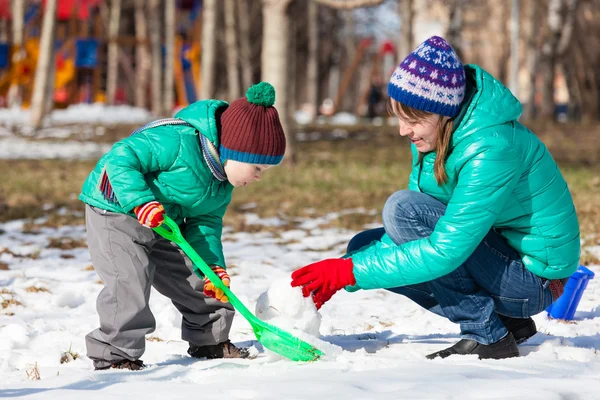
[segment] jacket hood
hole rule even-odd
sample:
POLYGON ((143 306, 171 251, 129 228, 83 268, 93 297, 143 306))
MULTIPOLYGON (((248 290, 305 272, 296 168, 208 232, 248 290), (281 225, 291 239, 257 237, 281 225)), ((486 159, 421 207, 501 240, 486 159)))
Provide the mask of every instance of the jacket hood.
POLYGON ((219 113, 225 110, 228 106, 227 102, 220 100, 202 100, 191 104, 178 112, 174 117, 184 120, 196 128, 199 132, 210 140, 215 146, 219 146, 219 133, 217 125, 218 123, 217 119, 215 115, 218 111, 220 109, 219 113))
POLYGON ((467 81, 466 96, 460 112, 454 123, 455 127, 452 140, 454 145, 475 131, 517 120, 522 112, 522 107, 518 99, 499 81, 486 71, 476 65, 465 65, 465 72, 467 81))

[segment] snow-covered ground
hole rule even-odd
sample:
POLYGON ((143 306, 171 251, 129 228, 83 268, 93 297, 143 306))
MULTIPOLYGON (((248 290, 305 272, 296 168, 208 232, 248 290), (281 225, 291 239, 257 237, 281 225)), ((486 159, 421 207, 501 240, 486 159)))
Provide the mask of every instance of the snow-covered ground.
MULTIPOLYGON (((84 335, 97 326, 95 299, 101 288, 85 247, 69 248, 85 237, 84 227, 42 228, 37 232, 24 229, 23 220, 0 224, 0 327, 0 396, 37 399, 101 399, 137 396, 146 399, 386 399, 600 399, 600 289, 598 280, 591 281, 580 304, 575 323, 567 324, 547 319, 544 313, 535 317, 540 333, 520 348, 521 358, 496 361, 480 361, 468 356, 429 361, 424 356, 457 341, 459 331, 455 325, 422 309, 401 296, 382 290, 338 294, 322 308, 321 339, 344 348, 340 355, 312 363, 295 363, 285 360, 273 361, 256 342, 247 322, 239 316, 235 318, 231 338, 236 344, 256 346, 260 353, 254 360, 194 360, 186 355, 187 344, 180 340, 180 316, 168 300, 156 292, 151 293, 151 306, 157 321, 157 329, 149 338, 143 360, 150 367, 138 372, 112 370, 95 372, 85 354, 84 335), (79 356, 76 360, 61 364, 61 357, 69 350, 79 356), (63 244, 64 249, 48 246, 50 242, 63 244), (35 372, 36 364, 40 380, 29 379, 35 372)), ((274 280, 287 278, 292 270, 319 259, 341 255, 353 232, 326 228, 324 224, 337 215, 300 221, 295 229, 274 234, 225 231, 224 237, 233 291, 252 311, 258 297, 274 280)), ((248 223, 278 226, 277 222, 248 214, 248 223)), ((600 272, 600 266, 591 266, 595 272, 600 272)))

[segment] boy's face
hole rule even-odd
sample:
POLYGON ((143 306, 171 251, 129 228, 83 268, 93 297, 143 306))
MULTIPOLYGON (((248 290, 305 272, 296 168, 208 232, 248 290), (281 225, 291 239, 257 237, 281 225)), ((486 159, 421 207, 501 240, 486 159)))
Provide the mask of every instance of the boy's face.
POLYGON ((245 163, 233 160, 226 160, 224 167, 227 176, 230 183, 235 187, 245 186, 255 181, 260 181, 263 172, 267 169, 271 167, 271 165, 245 163))

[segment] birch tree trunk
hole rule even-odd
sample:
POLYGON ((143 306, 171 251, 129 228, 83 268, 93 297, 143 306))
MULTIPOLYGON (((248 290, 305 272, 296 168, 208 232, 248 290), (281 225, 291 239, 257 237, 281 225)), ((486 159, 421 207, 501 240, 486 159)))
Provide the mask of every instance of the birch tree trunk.
POLYGON ((202 14, 202 37, 201 41, 202 45, 201 62, 201 86, 200 99, 209 99, 214 96, 215 88, 216 43, 217 21, 217 0, 204 0, 202 14))
POLYGON ((228 90, 228 96, 230 101, 237 99, 240 95, 240 89, 238 65, 239 57, 236 34, 236 17, 235 8, 236 10, 235 0, 224 0, 225 12, 225 34, 226 46, 228 90))
POLYGON ((174 105, 174 58, 176 19, 176 7, 175 0, 166 0, 165 8, 165 46, 166 50, 165 55, 164 86, 164 112, 171 116, 174 105))
POLYGON ((318 12, 319 7, 316 2, 310 1, 308 5, 308 51, 307 74, 307 102, 309 105, 310 120, 314 120, 317 114, 319 81, 318 55, 319 39, 318 12))
POLYGON ((243 90, 244 90, 250 87, 252 83, 252 71, 253 73, 252 65, 251 46, 250 41, 251 37, 250 20, 250 12, 249 12, 247 0, 237 0, 238 9, 237 9, 239 18, 238 19, 240 31, 239 35, 240 49, 241 71, 243 90))
POLYGON ((163 115, 162 91, 162 57, 161 34, 160 1, 161 0, 150 0, 149 5, 150 6, 148 23, 150 27, 151 55, 151 80, 152 102, 152 112, 155 116, 159 116, 163 115))
POLYGON ((40 43, 40 52, 37 63, 35 75, 34 86, 31 105, 31 123, 33 127, 37 129, 41 126, 41 121, 43 116, 45 105, 44 99, 46 94, 51 65, 50 64, 53 59, 54 47, 55 25, 57 5, 57 0, 47 0, 44 13, 40 43))
POLYGON ((400 0, 400 5, 399 9, 400 11, 401 29, 400 42, 398 48, 397 60, 400 62, 413 50, 414 44, 413 24, 414 14, 413 0, 400 0))
POLYGON ((284 160, 285 164, 294 164, 295 159, 294 150, 294 135, 290 118, 287 77, 286 73, 287 67, 288 37, 289 35, 287 10, 292 0, 263 0, 263 42, 261 62, 262 80, 266 81, 272 84, 276 91, 276 105, 284 131, 286 135, 287 145, 284 160))
POLYGON ((109 36, 108 55, 107 78, 107 92, 106 99, 108 105, 114 105, 118 78, 118 46, 117 37, 118 39, 121 11, 121 0, 111 0, 110 17, 108 31, 109 36))
MULTIPOLYGON (((26 56, 23 47, 24 25, 23 26, 24 18, 24 14, 25 0, 11 0, 11 9, 13 17, 12 22, 12 40, 15 51, 13 58, 13 62, 20 62, 26 56)), ((20 106, 22 99, 22 91, 19 84, 12 84, 8 92, 8 107, 20 106)))
POLYGON ((135 97, 135 107, 146 108, 147 104, 147 98, 148 76, 150 68, 150 63, 147 40, 148 40, 148 28, 146 22, 146 15, 145 8, 146 0, 135 0, 135 23, 136 45, 136 74, 135 97))

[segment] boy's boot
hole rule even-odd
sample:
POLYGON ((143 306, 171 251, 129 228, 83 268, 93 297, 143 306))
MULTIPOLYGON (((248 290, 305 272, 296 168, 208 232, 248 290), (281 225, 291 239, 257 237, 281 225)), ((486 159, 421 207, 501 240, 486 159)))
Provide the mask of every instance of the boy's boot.
POLYGON ((535 323, 532 318, 513 318, 505 316, 498 314, 498 316, 504 325, 507 330, 512 333, 517 344, 522 344, 537 333, 537 329, 535 323))
POLYGON ((124 359, 105 367, 96 367, 95 370, 121 369, 126 369, 134 371, 140 370, 146 367, 141 360, 130 360, 124 359))
POLYGON ((224 358, 249 358, 249 351, 245 348, 239 348, 232 344, 230 340, 214 345, 198 346, 190 343, 190 346, 188 350, 189 355, 195 358, 205 358, 209 359, 224 358))
POLYGON ((484 345, 470 339, 463 339, 454 345, 448 348, 431 354, 426 357, 429 359, 433 359, 438 357, 443 358, 456 354, 461 355, 477 354, 479 359, 500 359, 520 356, 519 355, 519 351, 512 333, 510 331, 506 336, 497 342, 489 345, 484 345))

